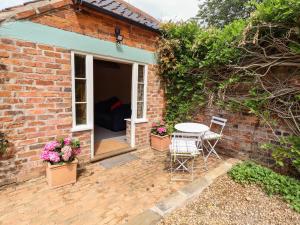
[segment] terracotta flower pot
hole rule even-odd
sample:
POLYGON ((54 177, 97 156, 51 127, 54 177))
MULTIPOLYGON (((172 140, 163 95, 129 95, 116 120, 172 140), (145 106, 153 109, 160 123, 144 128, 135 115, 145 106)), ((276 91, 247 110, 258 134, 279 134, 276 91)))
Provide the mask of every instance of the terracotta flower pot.
POLYGON ((47 181, 49 186, 52 187, 60 187, 69 184, 76 183, 77 173, 77 168, 78 160, 76 159, 72 161, 74 162, 66 163, 65 163, 61 165, 52 165, 49 163, 47 164, 46 173, 47 181))
POLYGON ((151 134, 151 147, 156 150, 160 151, 164 151, 169 150, 170 141, 170 137, 168 135, 164 136, 162 136, 151 134))

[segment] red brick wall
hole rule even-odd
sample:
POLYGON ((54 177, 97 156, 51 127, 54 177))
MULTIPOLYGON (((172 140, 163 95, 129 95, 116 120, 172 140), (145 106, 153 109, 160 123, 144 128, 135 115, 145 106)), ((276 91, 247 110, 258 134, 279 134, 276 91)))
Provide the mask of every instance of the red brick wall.
MULTIPOLYGON (((226 126, 223 132, 223 136, 222 140, 218 143, 217 148, 219 152, 228 156, 235 157, 243 159, 250 159, 268 165, 273 165, 273 161, 270 152, 263 150, 261 147, 262 144, 272 142, 277 140, 269 126, 258 120, 258 118, 254 116, 241 113, 234 113, 222 110, 210 108, 200 112, 198 114, 195 118, 195 121, 205 124, 209 126, 210 122, 212 116, 219 116, 228 119, 226 126)), ((278 125, 278 129, 274 130, 278 135, 284 135, 288 134, 288 130, 283 126, 278 125)))
POLYGON ((134 47, 148 50, 152 51, 156 51, 156 39, 158 36, 158 34, 135 25, 131 25, 128 23, 110 16, 102 14, 86 9, 79 12, 73 9, 71 5, 57 10, 51 11, 38 17, 30 19, 34 22, 69 31, 74 32, 108 41, 115 42, 115 27, 117 26, 121 28, 121 33, 124 38, 123 44, 134 47))
MULTIPOLYGON (((12 158, 0 161, 0 186, 9 183, 18 182, 43 175, 45 170, 45 165, 40 159, 40 152, 45 143, 55 138, 64 137, 71 135, 72 119, 71 76, 70 51, 53 46, 49 46, 17 40, 1 38, 0 44, 0 130, 6 133, 11 144, 12 158)), ((120 26, 125 37, 124 44, 131 46, 154 51, 157 34, 139 27, 132 26, 108 16, 100 15, 95 16, 86 12, 77 13, 72 8, 68 7, 59 10, 55 10, 32 19, 35 22, 79 33, 114 42, 114 25, 120 26)), ((160 88, 160 80, 155 70, 155 66, 149 66, 147 102, 149 123, 138 124, 136 130, 136 142, 138 146, 148 146, 150 126, 153 120, 161 119, 163 106, 163 94, 160 88)), ((72 133, 72 135, 80 139, 83 150, 79 160, 82 165, 90 160, 90 131, 72 133)))
MULTIPOLYGON (((71 101, 71 75, 70 52, 63 49, 59 48, 11 39, 1 39, 0 57, 1 70, 0 77, 1 81, 0 94, 1 99, 0 110, 0 114, 1 130, 7 134, 11 145, 11 149, 14 153, 14 161, 9 160, 10 164, 15 163, 14 173, 16 177, 9 175, 11 181, 20 181, 39 176, 44 173, 44 166, 39 157, 40 151, 45 143, 55 138, 69 136, 72 124, 71 101)), ((75 134, 80 136, 81 143, 83 146, 83 153, 81 157, 81 161, 88 161, 90 153, 89 147, 90 143, 90 136, 86 134, 75 134)), ((0 172, 0 186, 1 182, 2 171, 0 172)), ((11 182, 6 179, 6 183, 11 182)))

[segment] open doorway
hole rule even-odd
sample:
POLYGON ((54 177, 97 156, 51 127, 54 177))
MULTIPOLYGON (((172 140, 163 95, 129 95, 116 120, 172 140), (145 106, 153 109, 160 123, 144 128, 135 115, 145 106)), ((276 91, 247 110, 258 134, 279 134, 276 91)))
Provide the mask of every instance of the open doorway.
POLYGON ((94 158, 103 158, 108 157, 128 151, 130 147, 129 141, 126 137, 126 119, 131 119, 131 102, 132 70, 132 66, 133 65, 101 60, 94 57, 93 67, 94 75, 94 142, 94 158))

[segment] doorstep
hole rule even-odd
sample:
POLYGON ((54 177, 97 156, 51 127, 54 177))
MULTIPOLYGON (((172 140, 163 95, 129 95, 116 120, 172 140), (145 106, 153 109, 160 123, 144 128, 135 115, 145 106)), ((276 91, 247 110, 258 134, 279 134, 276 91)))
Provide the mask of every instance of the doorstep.
POLYGON ((105 159, 116 156, 122 154, 128 153, 134 151, 138 150, 136 149, 138 148, 134 148, 128 147, 129 148, 124 148, 109 152, 97 155, 95 155, 93 159, 90 160, 91 164, 92 163, 105 159))
POLYGON ((195 180, 170 196, 158 203, 153 207, 136 216, 124 225, 152 225, 156 224, 161 220, 167 215, 176 209, 181 207, 193 200, 201 194, 203 190, 210 186, 214 180, 223 175, 227 173, 233 166, 241 161, 237 159, 233 158, 229 158, 222 163, 217 167, 208 172, 205 176, 195 180))

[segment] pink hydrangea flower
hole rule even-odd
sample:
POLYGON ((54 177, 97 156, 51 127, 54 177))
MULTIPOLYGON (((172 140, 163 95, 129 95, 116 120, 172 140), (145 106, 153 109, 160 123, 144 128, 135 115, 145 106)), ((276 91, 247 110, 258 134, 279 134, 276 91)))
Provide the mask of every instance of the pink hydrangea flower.
POLYGON ((160 127, 157 129, 158 133, 162 134, 162 133, 166 132, 166 128, 164 127, 160 127))
POLYGON ((74 148, 73 150, 73 154, 76 156, 80 154, 81 152, 81 148, 74 148))
POLYGON ((64 145, 71 145, 72 141, 72 138, 70 137, 68 137, 64 139, 64 145))
POLYGON ((49 151, 44 151, 46 150, 42 151, 40 158, 45 161, 49 161, 49 151))
POLYGON ((73 152, 72 153, 72 148, 69 146, 64 146, 61 150, 62 154, 63 153, 62 157, 64 161, 69 161, 70 157, 71 157, 73 152))
POLYGON ((60 157, 58 153, 56 152, 51 151, 50 153, 49 151, 49 161, 52 162, 56 163, 60 161, 60 157))
POLYGON ((49 142, 45 145, 44 150, 47 151, 53 151, 60 146, 59 142, 55 141, 50 141, 52 142, 49 142))

